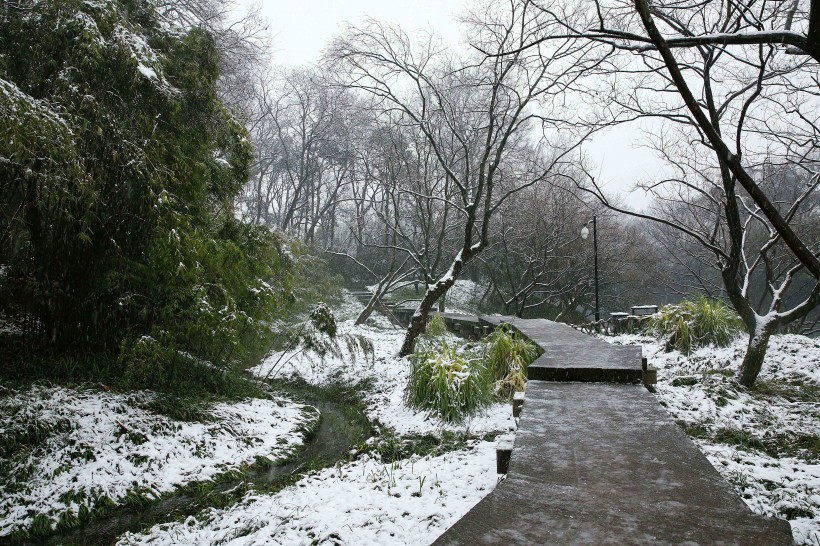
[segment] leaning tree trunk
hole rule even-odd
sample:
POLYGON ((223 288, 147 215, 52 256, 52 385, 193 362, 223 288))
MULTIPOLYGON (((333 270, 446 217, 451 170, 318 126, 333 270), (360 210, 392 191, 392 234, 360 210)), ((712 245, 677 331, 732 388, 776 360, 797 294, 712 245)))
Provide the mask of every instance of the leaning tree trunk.
POLYGON ((370 299, 358 316, 355 322, 355 325, 361 325, 365 323, 372 313, 376 306, 376 305, 380 298, 381 295, 377 288, 377 290, 370 299))
POLYGON ((381 299, 390 289, 393 285, 402 267, 395 271, 388 272, 384 277, 380 279, 376 288, 372 296, 364 308, 355 321, 356 325, 364 324, 374 310, 378 309, 395 325, 399 325, 398 321, 392 313, 384 304, 381 299))
POLYGON ((365 323, 374 310, 378 310, 395 326, 401 326, 400 322, 391 311, 389 307, 385 305, 381 298, 386 291, 380 290, 373 295, 357 318, 355 322, 356 325, 361 325, 365 323))
POLYGON ((746 353, 742 362, 740 382, 745 387, 750 388, 753 386, 761 370, 766 353, 771 332, 766 328, 760 328, 750 335, 746 353))
POLYGON ((429 287, 413 316, 408 327, 403 344, 398 356, 406 356, 411 354, 414 350, 417 337, 424 331, 429 313, 435 304, 447 291, 455 283, 455 276, 451 275, 441 280, 429 287))

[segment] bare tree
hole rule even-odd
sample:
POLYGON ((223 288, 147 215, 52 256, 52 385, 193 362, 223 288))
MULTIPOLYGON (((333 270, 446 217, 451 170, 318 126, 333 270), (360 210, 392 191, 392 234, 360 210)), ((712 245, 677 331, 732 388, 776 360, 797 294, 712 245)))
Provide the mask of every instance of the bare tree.
MULTIPOLYGON (((814 278, 820 279, 820 258, 795 232, 766 193, 762 190, 741 160, 743 147, 740 141, 742 132, 738 129, 735 146, 726 143, 716 122, 715 112, 710 111, 709 104, 702 105, 695 97, 668 42, 660 33, 646 0, 635 0, 635 7, 652 43, 657 49, 676 89, 685 104, 697 126, 717 156, 723 168, 731 173, 735 180, 750 196, 766 220, 814 278)), ((757 82, 749 83, 749 96, 740 111, 741 120, 748 115, 750 107, 755 99, 762 94, 764 80, 768 80, 772 75, 767 66, 775 54, 776 48, 772 44, 780 43, 771 39, 757 43, 757 55, 759 68, 757 82)), ((781 13, 771 14, 761 10, 765 17, 750 17, 751 13, 745 5, 737 4, 729 15, 713 14, 709 23, 728 27, 736 30, 747 25, 761 31, 765 21, 776 20, 781 13)), ((797 46, 815 54, 815 60, 820 60, 820 50, 814 50, 815 45, 820 45, 820 29, 817 20, 820 16, 820 3, 813 2, 810 24, 811 40, 806 38, 797 46)), ((726 51, 721 41, 704 40, 691 43, 690 47, 700 47, 701 56, 707 57, 709 66, 714 58, 726 51)), ((681 19, 679 13, 661 15, 661 19, 675 30, 688 30, 681 19)), ((818 174, 816 170, 812 170, 809 178, 816 178, 818 174)), ((787 71, 795 78, 795 68, 791 68, 787 71)), ((786 14, 787 19, 794 16, 794 10, 786 14)), ((724 43, 734 43, 728 36, 724 43)), ((787 36, 781 36, 781 42, 788 40, 787 36)), ((808 120, 814 126, 814 120, 808 120)))
MULTIPOLYGON (((427 195, 427 199, 446 199, 460 220, 460 242, 446 272, 429 286, 411 321, 400 354, 410 354, 433 305, 454 283, 466 265, 490 244, 490 228, 493 217, 506 200, 524 188, 543 182, 552 168, 564 161, 586 135, 570 140, 556 132, 563 107, 561 99, 566 89, 591 72, 601 61, 589 54, 590 47, 573 40, 550 44, 539 50, 522 50, 516 53, 488 58, 482 55, 459 60, 451 55, 432 38, 414 46, 409 37, 398 29, 370 21, 364 28, 352 28, 333 45, 334 59, 345 72, 345 84, 364 92, 370 97, 373 107, 419 130, 433 150, 438 166, 444 173, 448 191, 441 195, 427 195), (534 170, 531 162, 517 161, 516 152, 530 146, 551 159, 534 170), (546 114, 536 114, 534 107, 539 103, 546 114)), ((491 6, 472 18, 472 32, 483 48, 501 53, 521 46, 542 29, 533 24, 531 3, 514 1, 503 7, 491 6)))
MULTIPOLYGON (((675 91, 681 98, 700 133, 700 139, 713 150, 725 167, 754 201, 768 221, 780 235, 784 242, 815 278, 820 278, 820 259, 794 231, 768 196, 760 188, 743 162, 741 151, 724 141, 721 132, 714 127, 715 120, 704 101, 698 100, 684 74, 691 67, 688 60, 678 61, 673 54, 672 49, 695 51, 698 56, 711 58, 710 67, 704 74, 706 78, 720 57, 734 59, 741 67, 744 63, 753 62, 766 51, 769 58, 786 44, 792 47, 785 51, 793 55, 809 55, 814 62, 820 60, 820 0, 812 0, 807 10, 801 0, 786 2, 743 2, 732 0, 720 3, 700 2, 660 2, 650 6, 647 0, 595 0, 595 15, 579 23, 569 21, 549 2, 539 6, 544 16, 543 26, 556 29, 520 46, 521 50, 531 49, 553 40, 564 40, 569 37, 598 42, 614 50, 629 51, 642 56, 656 50, 669 74, 671 84, 664 92, 675 91), (656 23, 656 18, 672 36, 664 37, 656 23), (804 29, 793 30, 795 25, 804 29)), ((810 89, 816 90, 818 82, 812 62, 802 60, 787 70, 794 77, 803 76, 800 69, 807 68, 810 89)), ((508 55, 519 50, 497 53, 475 46, 489 55, 508 55)), ((620 74, 628 74, 633 68, 620 67, 620 74)))
POLYGON ((232 109, 242 122, 248 122, 256 93, 254 86, 257 70, 268 65, 270 58, 267 43, 267 23, 260 14, 257 6, 244 10, 238 0, 155 0, 150 3, 146 2, 139 9, 151 9, 167 24, 185 29, 200 27, 208 31, 213 38, 219 54, 220 79, 219 84, 220 100, 232 109))
MULTIPOLYGON (((677 156, 678 177, 653 184, 651 190, 657 196, 652 214, 639 214, 610 205, 614 209, 652 219, 688 237, 690 244, 677 243, 673 250, 680 259, 682 249, 690 260, 688 272, 705 289, 711 277, 701 267, 709 263, 707 256, 711 255, 711 265, 720 275, 723 290, 743 321, 749 334, 749 342, 742 366, 741 381, 746 386, 753 385, 760 371, 771 334, 791 323, 802 319, 814 311, 820 302, 820 292, 816 280, 806 273, 802 263, 797 260, 751 198, 743 192, 729 193, 719 166, 709 162, 709 155, 695 154, 690 153, 677 156)), ((761 188, 777 198, 784 216, 799 234, 817 232, 817 197, 814 191, 819 184, 816 178, 808 188, 782 183, 784 174, 763 170, 757 173, 761 188)), ((606 203, 606 199, 598 188, 598 195, 606 203)), ((678 263, 688 263, 683 258, 678 263)))
MULTIPOLYGON (((595 14, 581 24, 564 23, 562 30, 540 38, 521 48, 571 36, 598 44, 610 51, 624 53, 612 57, 613 74, 586 96, 603 98, 599 122, 614 123, 651 117, 663 122, 655 140, 657 152, 678 170, 672 177, 645 186, 662 202, 686 203, 676 211, 688 213, 681 216, 643 214, 683 232, 708 250, 716 260, 727 295, 751 334, 740 381, 751 386, 759 373, 772 330, 808 315, 820 299, 820 264, 817 241, 809 238, 799 222, 820 177, 818 166, 818 82, 816 72, 819 3, 813 1, 809 12, 801 2, 656 2, 650 6, 646 0, 596 0, 595 14), (765 178, 764 163, 800 173, 800 179, 786 202, 773 198, 775 189, 765 178), (753 278, 764 273, 770 281, 766 303, 757 307, 749 291, 753 278), (783 298, 786 291, 793 288, 795 279, 806 275, 813 278, 813 286, 800 301, 783 298), (776 248, 787 248, 796 261, 782 268, 767 266, 776 248), (798 47, 805 56, 784 48, 783 42, 798 47), (756 230, 767 234, 762 242, 750 236, 756 230)), ((541 7, 546 27, 561 19, 547 4, 541 7)))
POLYGON ((485 259, 485 270, 493 294, 506 310, 519 316, 536 313, 549 319, 580 322, 595 312, 594 247, 580 238, 580 230, 593 216, 597 217, 600 303, 602 310, 621 310, 630 305, 647 302, 647 298, 654 296, 658 269, 658 254, 633 223, 613 213, 575 187, 577 175, 572 168, 567 175, 554 178, 549 187, 529 188, 508 201, 500 214, 492 248, 485 259))
POLYGON ((256 151, 256 161, 245 201, 245 212, 258 222, 264 222, 313 244, 318 229, 326 246, 331 246, 339 202, 350 197, 356 158, 353 143, 361 131, 353 127, 359 124, 353 116, 352 100, 344 90, 328 85, 321 73, 310 70, 299 70, 286 73, 279 78, 259 78, 255 120, 250 128, 256 151))
POLYGON ((591 285, 590 253, 580 244, 580 230, 587 218, 591 218, 593 213, 565 179, 554 177, 548 185, 530 187, 512 197, 499 212, 492 240, 493 244, 486 257, 482 259, 494 299, 502 304, 506 312, 521 317, 528 311, 538 308, 544 309, 551 318, 560 319, 586 303, 587 288, 591 285))

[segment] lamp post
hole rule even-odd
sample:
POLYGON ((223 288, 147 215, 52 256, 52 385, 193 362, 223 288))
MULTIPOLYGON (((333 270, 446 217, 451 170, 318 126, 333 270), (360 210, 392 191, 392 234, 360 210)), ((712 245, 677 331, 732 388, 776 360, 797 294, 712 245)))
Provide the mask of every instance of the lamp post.
POLYGON ((597 220, 595 214, 593 217, 581 230, 580 234, 582 239, 586 240, 589 235, 589 230, 588 226, 591 221, 593 228, 594 263, 595 293, 595 320, 597 323, 600 319, 599 308, 599 292, 598 269, 597 237, 597 220))

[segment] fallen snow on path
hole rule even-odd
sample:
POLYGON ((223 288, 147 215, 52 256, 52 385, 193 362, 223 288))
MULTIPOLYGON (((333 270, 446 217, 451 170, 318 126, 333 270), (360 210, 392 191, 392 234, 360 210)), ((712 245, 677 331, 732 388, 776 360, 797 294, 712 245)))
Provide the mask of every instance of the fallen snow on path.
POLYGON ((491 406, 483 413, 459 425, 448 424, 427 412, 420 412, 407 407, 403 401, 404 389, 409 377, 411 365, 408 359, 397 357, 406 331, 393 327, 383 316, 374 314, 365 325, 355 326, 354 319, 363 306, 347 293, 342 308, 335 312, 339 320, 337 338, 363 336, 373 344, 373 355, 369 358, 360 351, 351 350, 345 342, 340 342, 341 358, 327 356, 324 360, 314 355, 293 351, 287 354, 275 353, 251 371, 262 378, 269 374, 281 377, 299 377, 311 384, 320 386, 335 383, 355 385, 363 381, 370 382, 365 394, 366 413, 371 420, 400 434, 436 434, 443 430, 468 432, 474 434, 514 430, 515 424, 509 403, 499 403, 491 406))
POLYGON ((746 347, 746 338, 740 338, 727 348, 701 348, 687 357, 676 351, 663 353, 663 344, 654 338, 631 335, 604 338, 616 344, 641 344, 651 366, 658 368, 657 397, 675 419, 687 425, 699 437, 696 442, 713 465, 735 488, 756 513, 788 519, 797 544, 820 544, 820 464, 804 446, 820 442, 820 404, 816 393, 820 391, 820 341, 797 335, 776 335, 771 338, 765 361, 755 389, 751 391, 738 387, 736 380, 746 347), (788 453, 777 456, 785 447, 788 453))
POLYGON ((206 480, 262 456, 275 460, 288 454, 303 442, 303 430, 318 417, 313 408, 282 399, 254 399, 232 404, 222 403, 211 407, 212 422, 204 423, 175 421, 141 408, 154 396, 148 393, 117 394, 96 389, 69 389, 35 385, 23 391, 6 391, 0 399, 0 438, 4 446, 10 446, 12 438, 35 444, 33 448, 14 449, 12 454, 0 452, 0 465, 6 468, 0 474, 0 537, 29 527, 37 513, 45 514, 55 524, 64 511, 77 516, 81 510, 92 509, 105 497, 118 504, 132 491, 156 497, 187 483, 206 480), (41 437, 37 440, 32 439, 33 430, 41 437))
POLYGON ((294 545, 322 544, 379 545, 391 544, 426 545, 434 540, 495 487, 497 478, 495 471, 495 443, 478 441, 472 449, 452 452, 436 457, 418 458, 387 464, 369 457, 323 470, 308 476, 274 496, 251 493, 241 502, 227 510, 210 510, 198 518, 190 517, 183 522, 154 526, 147 535, 126 534, 118 541, 118 546, 183 544, 241 546, 281 544, 294 545))

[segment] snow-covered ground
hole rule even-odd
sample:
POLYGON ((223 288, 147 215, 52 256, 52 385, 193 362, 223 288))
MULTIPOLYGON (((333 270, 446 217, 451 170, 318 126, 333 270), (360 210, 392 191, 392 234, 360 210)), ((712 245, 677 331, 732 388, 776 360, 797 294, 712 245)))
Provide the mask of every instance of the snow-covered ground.
POLYGON ((313 425, 317 418, 315 409, 283 399, 254 399, 232 404, 215 404, 210 411, 213 421, 206 423, 175 421, 142 409, 154 395, 147 393, 118 394, 95 388, 75 389, 34 385, 26 390, 12 391, 4 388, 0 403, 0 437, 4 446, 13 446, 13 438, 40 436, 32 449, 17 449, 10 459, 4 459, 0 450, 0 464, 6 467, 0 474, 0 537, 31 526, 36 515, 43 514, 55 524, 64 513, 77 517, 81 510, 92 510, 101 502, 121 503, 130 492, 155 497, 185 484, 209 479, 261 456, 274 460, 284 458, 303 442, 305 428, 313 425))
MULTIPOLYGON (((46 438, 13 471, 28 476, 13 490, 0 483, 0 537, 17 525, 31 524, 31 515, 41 510, 55 520, 63 510, 79 511, 79 504, 104 495, 116 500, 137 488, 158 495, 186 482, 204 480, 262 454, 272 459, 291 450, 302 441, 301 431, 315 416, 307 407, 284 400, 257 400, 214 406, 214 423, 179 423, 140 409, 149 393, 122 395, 102 391, 35 386, 23 391, 5 392, 0 400, 0 439, 35 423, 52 423, 46 438), (65 494, 85 491, 85 499, 65 494)), ((820 443, 820 342, 800 336, 773 336, 758 388, 749 392, 734 383, 746 344, 742 339, 725 349, 704 348, 687 357, 677 352, 664 353, 660 342, 648 337, 618 336, 609 342, 644 345, 644 353, 658 370, 657 397, 692 434, 710 461, 735 487, 755 512, 789 519, 798 544, 820 544, 820 463, 816 441, 820 443)), ((464 448, 437 456, 417 457, 387 464, 369 452, 312 474, 273 495, 251 492, 230 509, 211 509, 184 521, 156 525, 144 534, 126 534, 119 539, 119 545, 142 544, 429 544, 495 487, 495 444, 475 438, 464 448)), ((361 327, 352 323, 362 305, 347 295, 336 315, 339 320, 339 352, 321 357, 298 354, 273 354, 252 371, 259 376, 299 377, 314 385, 341 383, 364 385, 366 411, 373 421, 397 434, 436 434, 446 430, 475 434, 515 429, 508 404, 499 404, 467 423, 449 426, 433 416, 406 408, 402 399, 410 362, 396 357, 404 333, 376 315, 361 327)))
POLYGON ((427 545, 434 540, 495 487, 497 478, 495 471, 495 444, 490 442, 477 442, 472 449, 452 452, 437 457, 415 458, 388 464, 366 457, 312 474, 276 495, 250 494, 229 510, 210 510, 200 518, 189 517, 185 522, 155 526, 145 535, 126 534, 117 545, 219 544, 228 546, 326 544, 369 545, 427 545))
MULTIPOLYGON (((366 454, 351 462, 347 462, 310 474, 295 484, 273 495, 250 493, 238 504, 226 510, 211 509, 198 518, 190 517, 185 521, 154 526, 147 534, 126 534, 117 544, 225 544, 230 545, 297 544, 429 544, 492 490, 497 483, 494 443, 475 439, 470 447, 437 456, 417 457, 386 464, 376 456, 366 454)), ((448 430, 479 434, 492 431, 507 431, 515 427, 509 404, 496 404, 484 414, 462 425, 449 425, 427 414, 413 411, 403 405, 402 396, 410 366, 408 360, 396 358, 404 333, 375 314, 363 327, 352 323, 362 306, 353 298, 346 296, 343 305, 335 311, 338 320, 341 357, 327 356, 323 359, 299 353, 290 360, 289 355, 273 354, 252 371, 259 376, 300 377, 312 384, 345 383, 353 385, 366 381, 366 410, 372 421, 399 434, 435 434, 448 430), (343 340, 364 336, 373 344, 373 354, 368 356, 343 340)))
POLYGON ((369 384, 365 396, 366 411, 369 418, 377 424, 391 429, 398 434, 436 434, 443 430, 468 432, 472 434, 481 434, 489 432, 514 430, 515 426, 509 403, 494 404, 483 413, 460 425, 449 424, 434 416, 408 408, 403 402, 404 389, 410 372, 410 362, 405 358, 396 358, 404 336, 404 330, 395 328, 383 317, 374 313, 366 325, 354 326, 354 319, 362 307, 356 299, 346 294, 342 307, 336 313, 339 323, 337 336, 343 339, 367 338, 373 345, 373 355, 369 356, 343 341, 339 343, 342 354, 341 358, 328 357, 323 360, 312 354, 301 353, 289 358, 295 351, 284 356, 277 352, 251 371, 261 377, 271 374, 280 377, 301 377, 309 383, 320 386, 330 383, 343 383, 353 385, 366 380, 369 384))
POLYGON ((673 417, 686 425, 696 438, 696 442, 711 462, 733 486, 755 512, 789 519, 797 544, 820 544, 820 461, 816 457, 820 446, 820 341, 797 335, 778 335, 772 337, 757 387, 750 391, 738 387, 735 381, 745 351, 746 339, 739 339, 727 348, 702 348, 687 357, 675 351, 666 354, 657 339, 633 335, 603 338, 617 344, 640 344, 651 365, 658 368, 657 396, 673 417))
MULTIPOLYGON (((468 279, 457 279, 455 283, 447 292, 445 296, 445 312, 468 314, 476 314, 478 311, 478 303, 486 287, 468 279)), ((412 299, 421 299, 424 293, 424 288, 421 284, 421 289, 418 295, 413 294, 412 299)), ((370 285, 365 288, 374 291, 377 287, 377 285, 370 285)))
POLYGON ((478 302, 481 297, 485 287, 467 279, 458 279, 455 283, 447 292, 445 301, 446 311, 451 312, 469 314, 476 314, 478 307, 478 302))

